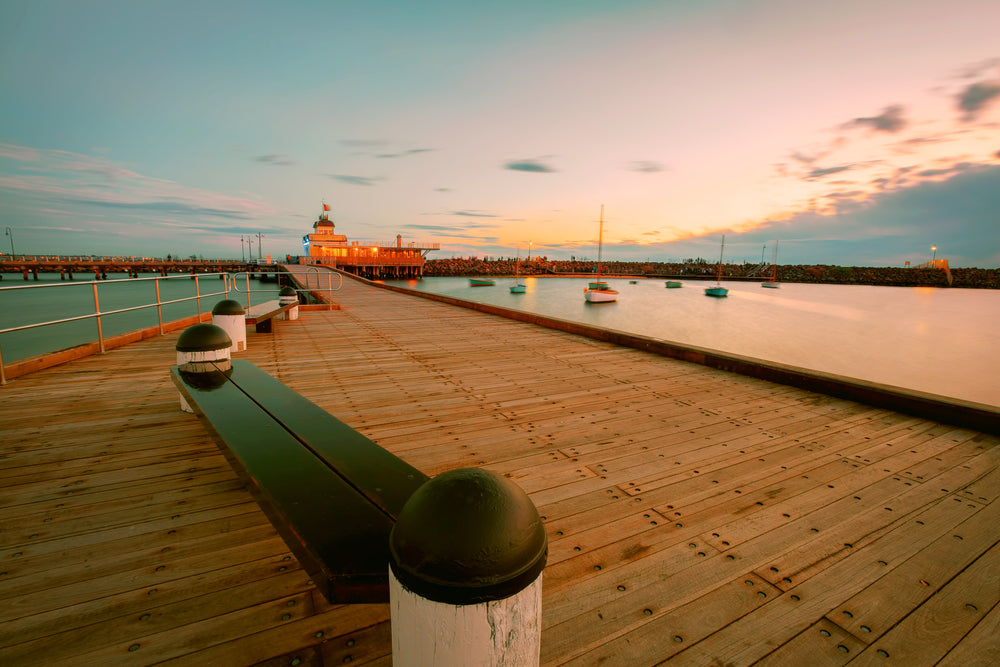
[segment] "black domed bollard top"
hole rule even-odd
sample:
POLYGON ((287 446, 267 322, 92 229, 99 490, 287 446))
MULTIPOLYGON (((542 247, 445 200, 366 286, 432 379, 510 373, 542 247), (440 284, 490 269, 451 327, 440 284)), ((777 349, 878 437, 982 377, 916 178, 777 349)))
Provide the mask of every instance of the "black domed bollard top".
POLYGON ((392 570, 401 584, 415 594, 430 600, 458 605, 466 605, 503 599, 516 594, 534 582, 544 569, 547 556, 547 537, 543 523, 534 505, 522 489, 506 478, 494 472, 476 468, 465 468, 444 473, 427 482, 414 493, 401 511, 390 536, 390 554, 392 570))
MULTIPOLYGON (((178 369, 182 378, 189 386, 207 388, 220 386, 232 369, 230 357, 231 339, 225 330, 213 324, 199 323, 188 328, 179 336, 175 345, 178 369)), ((181 393, 180 404, 182 410, 189 413, 194 411, 181 393)))
POLYGON ((230 347, 231 340, 226 332, 221 328, 211 323, 200 323, 187 328, 178 338, 175 348, 178 352, 193 353, 215 351, 230 347))
POLYGON ((218 302, 213 308, 212 315, 221 315, 226 316, 245 315, 245 311, 242 305, 237 301, 230 299, 225 299, 218 302))

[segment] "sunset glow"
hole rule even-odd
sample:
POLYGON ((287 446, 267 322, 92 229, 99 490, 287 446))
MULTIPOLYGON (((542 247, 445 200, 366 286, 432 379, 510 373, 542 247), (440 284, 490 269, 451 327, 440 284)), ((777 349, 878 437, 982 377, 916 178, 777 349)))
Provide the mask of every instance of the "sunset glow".
POLYGON ((710 255, 724 232, 728 261, 759 260, 762 244, 780 238, 783 263, 890 265, 923 262, 932 243, 953 266, 1000 266, 1000 3, 988 0, 803 3, 789 0, 674 2, 584 0, 546 3, 386 2, 211 3, 206 7, 154 3, 74 2, 3 2, 0 22, 0 209, 25 253, 240 256, 240 235, 263 233, 267 254, 296 254, 324 199, 339 231, 356 240, 404 239, 442 244, 430 257, 528 255, 562 259, 595 255, 600 205, 605 204, 604 254, 607 258, 672 260, 710 255))

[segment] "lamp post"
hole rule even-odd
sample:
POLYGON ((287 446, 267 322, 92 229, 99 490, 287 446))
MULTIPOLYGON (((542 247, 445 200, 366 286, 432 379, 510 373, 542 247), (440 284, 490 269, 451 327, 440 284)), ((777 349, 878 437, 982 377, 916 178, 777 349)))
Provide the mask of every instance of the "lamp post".
POLYGON ((241 246, 241 257, 244 264, 246 260, 246 259, 244 247, 244 239, 243 235, 240 236, 241 246))
POLYGON ((262 250, 261 246, 262 246, 261 240, 263 236, 263 234, 259 233, 257 233, 258 245, 258 258, 262 258, 262 250))
POLYGON ((936 253, 937 247, 935 246, 933 246, 931 247, 932 251, 932 261, 933 263, 936 259, 936 253))
POLYGON ((5 235, 10 237, 11 253, 12 257, 16 255, 14 247, 12 228, 8 226, 5 229, 5 235))
POLYGON ((532 241, 529 241, 528 252, 527 261, 530 262, 531 256, 532 241))

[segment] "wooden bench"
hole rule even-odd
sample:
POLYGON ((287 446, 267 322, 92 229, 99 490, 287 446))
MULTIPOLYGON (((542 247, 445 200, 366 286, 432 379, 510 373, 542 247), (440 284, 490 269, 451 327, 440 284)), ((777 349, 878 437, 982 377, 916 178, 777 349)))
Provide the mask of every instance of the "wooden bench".
POLYGON ((260 333, 270 333, 272 330, 272 319, 277 316, 282 314, 299 305, 296 301, 296 303, 282 305, 278 300, 273 300, 254 305, 247 310, 245 320, 246 325, 255 325, 255 332, 260 333))
POLYGON ((428 477, 367 438, 248 361, 233 360, 231 370, 191 373, 172 367, 171 379, 202 421, 295 556, 331 603, 388 602, 389 534, 402 507, 428 477))

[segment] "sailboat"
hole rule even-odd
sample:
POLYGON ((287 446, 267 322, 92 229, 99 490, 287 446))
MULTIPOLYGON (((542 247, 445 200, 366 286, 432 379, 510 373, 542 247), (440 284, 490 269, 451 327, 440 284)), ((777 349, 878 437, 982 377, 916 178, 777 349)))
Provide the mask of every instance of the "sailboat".
POLYGON ((603 241, 603 215, 604 207, 602 204, 599 231, 599 247, 596 280, 589 283, 589 286, 584 291, 586 301, 590 303, 609 302, 613 302, 617 300, 618 292, 609 288, 608 282, 601 280, 601 265, 603 241))
POLYGON ((510 293, 517 294, 525 293, 526 287, 519 279, 519 255, 516 259, 515 270, 515 279, 514 284, 510 286, 510 293))
POLYGON ((760 286, 767 288, 778 288, 779 284, 776 280, 777 265, 776 263, 778 244, 776 240, 772 255, 772 274, 770 280, 763 282, 760 286))
POLYGON ((724 249, 724 236, 723 234, 720 252, 720 257, 717 274, 717 282, 715 286, 705 288, 705 295, 716 297, 726 297, 728 293, 728 289, 721 286, 721 271, 724 249))

